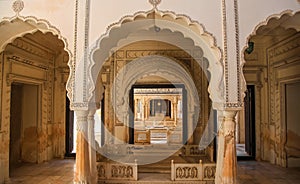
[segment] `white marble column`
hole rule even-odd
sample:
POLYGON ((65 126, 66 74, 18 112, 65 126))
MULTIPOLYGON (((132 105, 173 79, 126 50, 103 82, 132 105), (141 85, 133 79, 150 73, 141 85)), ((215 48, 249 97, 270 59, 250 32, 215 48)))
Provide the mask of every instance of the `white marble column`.
POLYGON ((86 183, 87 184, 88 183, 90 167, 89 166, 89 156, 88 135, 88 123, 87 121, 88 111, 82 110, 76 110, 75 113, 76 113, 77 123, 77 134, 76 155, 76 165, 75 170, 74 183, 82 184, 86 183))
POLYGON ((217 162, 217 166, 216 171, 215 184, 236 184, 237 168, 236 144, 235 139, 235 123, 236 125, 235 118, 237 111, 231 110, 233 111, 227 111, 219 112, 222 113, 222 114, 219 120, 221 124, 218 134, 218 139, 217 162))
POLYGON ((97 176, 96 159, 96 150, 95 133, 95 129, 94 131, 95 123, 95 115, 96 109, 94 108, 92 109, 90 109, 89 112, 87 119, 88 123, 88 134, 89 152, 89 157, 90 173, 90 177, 89 179, 91 184, 96 183, 97 183, 97 176))

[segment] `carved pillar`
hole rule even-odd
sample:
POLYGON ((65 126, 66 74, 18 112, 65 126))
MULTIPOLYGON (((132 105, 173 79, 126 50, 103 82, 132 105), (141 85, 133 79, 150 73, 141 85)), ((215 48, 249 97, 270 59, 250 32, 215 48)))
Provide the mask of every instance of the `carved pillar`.
POLYGON ((148 103, 146 100, 144 107, 144 120, 147 120, 149 115, 148 114, 148 110, 149 112, 148 107, 148 103))
POLYGON ((217 165, 215 181, 216 184, 236 184, 237 166, 236 148, 235 137, 235 118, 237 111, 231 111, 227 110, 229 111, 223 111, 223 115, 219 120, 221 124, 218 134, 218 140, 217 161, 217 165))
POLYGON ((90 110, 87 118, 88 124, 88 135, 89 151, 89 155, 90 173, 90 184, 97 183, 97 177, 96 160, 96 150, 95 133, 94 127, 95 123, 95 118, 94 118, 96 110, 95 108, 91 109, 90 110))
POLYGON ((75 113, 76 113, 77 121, 77 137, 76 158, 76 166, 75 170, 74 183, 83 184, 87 184, 89 180, 90 171, 89 156, 88 132, 88 122, 87 118, 89 114, 89 112, 84 110, 76 110, 75 113))
POLYGON ((178 104, 178 100, 176 96, 173 103, 173 107, 172 110, 173 108, 173 113, 174 115, 173 116, 176 127, 177 125, 177 115, 178 117, 177 112, 178 112, 177 108, 178 104))

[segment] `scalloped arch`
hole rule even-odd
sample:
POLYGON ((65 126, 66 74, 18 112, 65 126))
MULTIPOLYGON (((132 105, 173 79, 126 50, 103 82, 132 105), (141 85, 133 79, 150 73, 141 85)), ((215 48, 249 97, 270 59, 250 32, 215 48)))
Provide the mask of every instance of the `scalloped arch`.
MULTIPOLYGON (((270 22, 276 20, 274 21, 279 21, 286 16, 292 17, 296 15, 298 15, 300 18, 300 11, 295 12, 291 10, 286 10, 278 14, 274 14, 269 16, 263 21, 257 24, 253 30, 247 38, 245 44, 244 48, 243 46, 242 54, 244 53, 248 46, 249 45, 247 45, 250 40, 253 36, 257 35, 257 31, 263 27, 268 26, 270 22)), ((293 24, 292 25, 288 25, 290 26, 285 28, 287 29, 291 29, 289 28, 295 29, 298 33, 300 30, 300 24, 297 25, 293 24)))
MULTIPOLYGON (((292 17, 298 14, 299 15, 300 15, 300 11, 296 12, 295 12, 291 10, 286 10, 278 14, 275 14, 271 15, 257 25, 255 27, 251 34, 247 37, 247 41, 249 41, 250 37, 257 35, 257 31, 261 28, 270 24, 270 22, 275 21, 279 21, 285 17, 285 16, 292 17)), ((288 27, 286 27, 286 29, 291 28, 295 29, 296 31, 300 31, 300 25, 291 25, 288 27)))
MULTIPOLYGON (((194 41, 194 46, 200 47, 204 51, 204 56, 209 62, 209 67, 208 69, 212 75, 208 90, 213 103, 218 104, 224 103, 223 87, 224 79, 223 66, 221 60, 222 56, 221 49, 217 46, 215 37, 206 31, 203 25, 196 21, 192 21, 191 18, 185 15, 178 15, 170 11, 165 11, 151 10, 147 12, 138 12, 131 16, 125 16, 118 22, 110 25, 107 29, 105 34, 104 34, 92 45, 90 55, 89 53, 90 62, 88 66, 87 73, 89 83, 86 84, 88 91, 85 93, 89 94, 88 99, 90 102, 93 97, 95 89, 95 84, 99 73, 105 60, 110 56, 112 48, 116 47, 119 40, 126 38, 130 35, 131 31, 146 30, 152 26, 148 24, 154 21, 162 29, 167 29, 173 32, 180 32, 184 38, 188 38, 194 41)), ((75 69, 81 68, 80 66, 75 69)))
MULTIPOLYGON (((298 16, 300 17, 300 11, 295 12, 291 10, 286 10, 278 14, 274 14, 269 16, 263 21, 257 24, 250 35, 247 38, 241 54, 242 54, 241 67, 240 65, 241 70, 241 72, 246 62, 244 58, 244 54, 246 50, 248 47, 248 43, 251 39, 253 36, 258 35, 258 30, 269 25, 270 24, 275 22, 279 22, 283 19, 287 17, 291 17, 298 16)), ((297 31, 298 33, 300 30, 300 23, 296 24, 290 24, 284 29, 293 29, 297 31)), ((243 80, 241 88, 241 92, 244 94, 242 98, 243 98, 245 94, 244 93, 246 90, 246 81, 243 75, 242 73, 241 79, 243 80)), ((299 21, 299 18, 298 19, 299 21)))
POLYGON ((45 33, 49 32, 59 37, 58 38, 64 43, 64 50, 68 53, 69 57, 69 65, 68 63, 69 67, 71 63, 70 61, 72 57, 72 53, 71 52, 68 48, 68 44, 67 39, 63 37, 58 29, 50 24, 47 20, 43 19, 39 19, 33 16, 29 16, 25 17, 21 16, 16 16, 9 18, 5 18, 1 20, 0 24, 3 30, 7 29, 12 28, 12 30, 5 33, 7 34, 1 34, 0 45, 0 53, 4 50, 6 46, 17 38, 24 36, 26 34, 32 34, 36 32, 37 31, 42 31, 40 32, 45 33))
MULTIPOLYGON (((64 51, 68 52, 69 58, 68 65, 71 70, 69 71, 74 71, 75 66, 73 65, 72 58, 73 58, 72 53, 69 49, 68 46, 69 46, 66 38, 62 36, 60 31, 56 27, 51 25, 50 22, 44 19, 39 19, 33 16, 29 16, 25 17, 21 16, 13 16, 15 17, 7 18, 3 18, 0 23, 0 32, 1 32, 3 28, 6 33, 7 34, 1 34, 0 43, 0 52, 2 52, 8 44, 13 42, 14 40, 27 34, 32 34, 38 31, 45 33, 49 32, 53 34, 54 35, 58 36, 58 39, 62 41, 64 44, 64 51), (11 28, 10 32, 4 29, 8 29, 11 28)), ((72 85, 68 82, 72 80, 69 78, 73 75, 69 75, 69 77, 66 88, 67 88, 67 92, 72 91, 72 85)), ((69 100, 73 96, 69 94, 71 94, 72 93, 68 93, 69 100)))

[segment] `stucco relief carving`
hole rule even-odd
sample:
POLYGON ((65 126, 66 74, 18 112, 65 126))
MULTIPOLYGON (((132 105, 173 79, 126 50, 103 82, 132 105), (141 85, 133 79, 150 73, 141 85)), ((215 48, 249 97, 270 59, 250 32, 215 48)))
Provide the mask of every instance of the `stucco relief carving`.
POLYGON ((13 11, 18 15, 23 9, 24 7, 24 2, 21 0, 17 0, 13 3, 12 7, 13 11))

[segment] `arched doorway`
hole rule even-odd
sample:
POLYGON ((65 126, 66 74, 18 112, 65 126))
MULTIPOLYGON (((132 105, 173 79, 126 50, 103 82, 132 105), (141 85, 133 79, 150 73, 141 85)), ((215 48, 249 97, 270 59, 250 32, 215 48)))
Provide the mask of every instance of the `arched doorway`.
MULTIPOLYGON (((91 53, 92 64, 95 63, 91 70, 92 78, 103 76, 99 71, 100 67, 108 65, 112 59, 108 56, 113 56, 114 62, 117 68, 103 69, 108 73, 116 73, 105 78, 111 81, 118 81, 118 68, 126 68, 124 73, 119 80, 123 81, 115 94, 116 98, 116 106, 121 108, 115 111, 118 122, 107 125, 119 140, 126 140, 126 127, 121 124, 128 125, 128 109, 121 107, 128 106, 128 93, 132 86, 138 80, 147 76, 157 76, 169 81, 178 78, 187 90, 187 107, 184 115, 188 118, 186 123, 188 127, 184 133, 179 135, 187 138, 183 141, 192 146, 193 144, 198 146, 203 130, 204 131, 209 115, 210 107, 219 108, 223 101, 222 90, 223 86, 222 79, 223 69, 219 62, 220 56, 215 46, 208 48, 207 42, 200 37, 208 35, 195 23, 188 23, 184 21, 190 21, 183 16, 175 20, 170 13, 164 14, 155 10, 145 14, 135 15, 135 17, 140 17, 135 21, 124 20, 120 21, 120 27, 110 27, 107 37, 100 38, 97 42, 91 53), (154 56, 152 55, 164 55, 170 58, 177 56, 182 65, 176 67, 176 61, 165 58, 154 56), (194 26, 195 33, 191 33, 190 25, 194 26), (201 120, 197 119, 201 108, 201 120), (198 102, 194 96, 201 98, 201 102, 198 102), (124 115, 119 118, 118 115, 119 111, 124 115), (184 20, 183 22, 175 22, 179 19, 184 20), (133 47, 130 49, 122 49, 125 47, 133 47), (155 52, 149 53, 144 53, 152 50, 155 52), (187 72, 179 72, 180 69, 187 72), (209 96, 213 102, 210 103, 209 96), (144 21, 141 16, 145 16, 144 21), (150 44, 154 44, 150 49, 150 44), (131 63, 137 64, 131 66, 131 63), (139 42, 142 45, 138 46, 139 42), (154 26, 152 17, 154 20, 154 26)), ((110 89, 110 85, 104 84, 106 99, 110 99, 114 94, 110 89)), ((197 153, 210 155, 208 161, 213 157, 213 149, 207 149, 207 151, 197 153)), ((106 81, 102 81, 94 86, 101 90, 101 85, 106 81)), ((149 161, 153 161, 150 159, 143 159, 139 158, 140 162, 144 160, 149 161)), ((117 143, 111 139, 106 139, 111 141, 109 144, 117 143)), ((153 155, 156 155, 157 150, 152 151, 153 155)), ((172 155, 166 150, 168 157, 172 155)), ((150 137, 153 130, 149 129, 150 137)), ((157 81, 149 81, 153 84, 157 81)), ((113 115, 107 118, 112 119, 113 115)), ((160 135, 164 134, 163 129, 160 135)), ((96 97, 91 99, 99 99, 96 97)), ((180 147, 175 150, 178 151, 180 147)))
POLYGON ((254 139, 248 143, 254 145, 255 158, 259 160, 265 160, 277 165, 287 167, 299 165, 299 144, 295 141, 299 131, 299 127, 295 120, 299 118, 299 113, 295 113, 295 109, 299 108, 296 95, 299 93, 299 68, 300 64, 299 59, 299 33, 300 27, 299 20, 300 16, 299 12, 286 11, 279 14, 270 16, 267 20, 259 24, 248 38, 248 45, 244 50, 244 56, 245 62, 244 73, 247 84, 248 92, 252 90, 254 95, 252 100, 252 104, 256 108, 252 114, 241 114, 240 121, 240 127, 242 127, 239 132, 241 142, 245 141, 249 133, 254 139), (250 123, 252 127, 255 127, 254 132, 249 132, 250 129, 244 126, 245 121, 250 123))
POLYGON ((60 35, 59 31, 51 26, 44 20, 39 20, 33 17, 24 17, 16 16, 10 19, 4 19, 1 23, 0 29, 1 37, 0 47, 1 63, 1 120, 0 131, 3 138, 3 146, 0 151, 2 162, 1 174, 6 178, 13 174, 13 169, 24 162, 39 163, 50 160, 54 158, 63 158, 65 153, 66 91, 65 87, 69 73, 68 64, 70 57, 70 53, 67 48, 66 40, 60 35))

